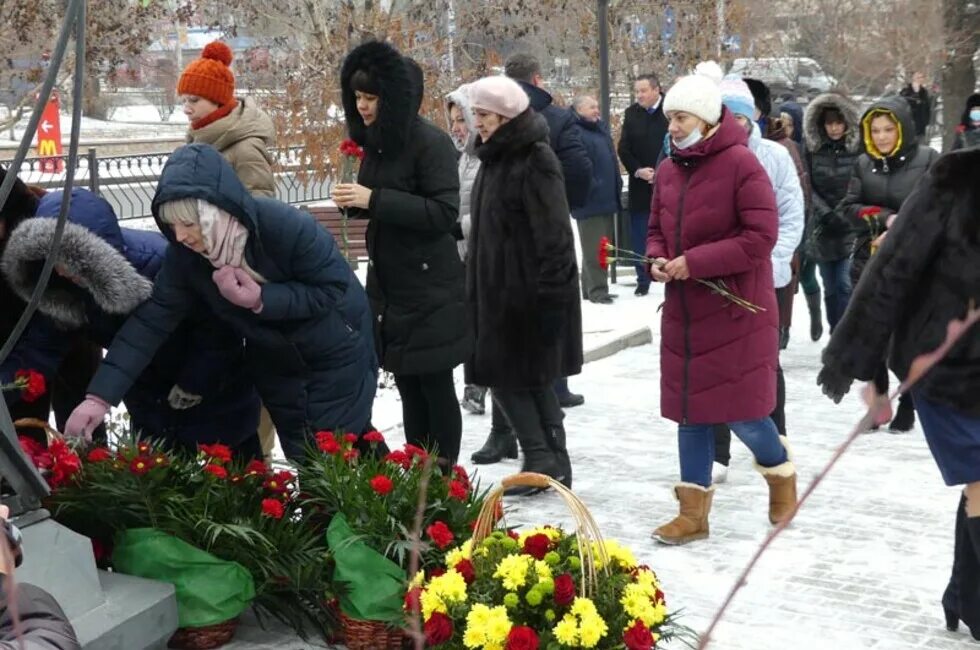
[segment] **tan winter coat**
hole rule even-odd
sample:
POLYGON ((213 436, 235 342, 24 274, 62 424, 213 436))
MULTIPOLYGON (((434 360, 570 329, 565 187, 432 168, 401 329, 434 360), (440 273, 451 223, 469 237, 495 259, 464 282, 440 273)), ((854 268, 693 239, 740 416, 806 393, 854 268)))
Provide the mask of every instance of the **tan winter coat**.
POLYGON ((275 131, 271 117, 255 105, 254 100, 241 98, 236 108, 228 115, 199 129, 188 130, 187 142, 209 144, 216 148, 231 165, 247 190, 256 196, 275 197, 275 184, 272 168, 273 158, 269 150, 275 144, 275 131))

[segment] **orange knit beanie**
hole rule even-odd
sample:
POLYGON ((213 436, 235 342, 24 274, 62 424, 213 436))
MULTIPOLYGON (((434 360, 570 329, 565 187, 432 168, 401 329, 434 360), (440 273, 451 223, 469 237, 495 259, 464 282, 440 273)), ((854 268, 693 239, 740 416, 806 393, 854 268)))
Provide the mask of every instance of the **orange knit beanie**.
POLYGON ((220 41, 213 41, 205 46, 199 59, 194 60, 185 68, 178 82, 177 91, 179 95, 194 95, 208 100, 220 106, 228 104, 234 100, 235 82, 234 75, 230 68, 233 56, 232 52, 228 45, 220 41))

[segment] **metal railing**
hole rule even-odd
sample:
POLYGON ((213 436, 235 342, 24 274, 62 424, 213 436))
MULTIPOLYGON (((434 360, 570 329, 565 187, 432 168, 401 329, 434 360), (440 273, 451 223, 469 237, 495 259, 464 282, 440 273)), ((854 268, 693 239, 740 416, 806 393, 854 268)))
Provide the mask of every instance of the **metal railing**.
MULTIPOLYGON (((150 153, 116 156, 99 156, 97 148, 90 148, 84 156, 79 156, 75 177, 76 184, 102 196, 111 204, 120 220, 138 219, 150 217, 152 199, 163 168, 171 152, 150 153)), ((315 181, 304 173, 308 168, 304 163, 301 148, 274 150, 275 161, 276 197, 285 203, 300 204, 324 200, 330 197, 330 180, 315 181)), ((64 180, 67 155, 46 157, 29 157, 22 164, 19 176, 25 183, 48 189, 61 189, 64 180)), ((6 168, 10 161, 0 160, 0 165, 6 168)))

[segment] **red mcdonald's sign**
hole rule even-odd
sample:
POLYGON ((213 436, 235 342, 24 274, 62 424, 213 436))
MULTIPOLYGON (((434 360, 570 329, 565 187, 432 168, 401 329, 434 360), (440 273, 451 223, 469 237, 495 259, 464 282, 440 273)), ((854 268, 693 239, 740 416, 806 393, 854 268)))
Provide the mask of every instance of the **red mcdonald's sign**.
POLYGON ((40 171, 48 173, 61 173, 64 169, 64 160, 61 156, 63 152, 61 137, 60 114, 60 104, 56 92, 50 98, 44 109, 36 134, 38 156, 41 160, 40 171))

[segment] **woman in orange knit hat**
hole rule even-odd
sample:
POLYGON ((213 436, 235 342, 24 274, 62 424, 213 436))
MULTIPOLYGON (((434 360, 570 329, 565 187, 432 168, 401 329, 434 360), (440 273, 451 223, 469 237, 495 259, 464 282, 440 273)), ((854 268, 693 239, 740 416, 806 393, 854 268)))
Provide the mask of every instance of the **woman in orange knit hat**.
POLYGON ((275 185, 272 169, 273 158, 269 151, 275 140, 274 126, 270 117, 251 100, 235 98, 235 78, 230 66, 233 57, 231 49, 222 41, 213 41, 204 48, 200 57, 189 64, 182 73, 177 86, 184 112, 191 122, 187 137, 188 143, 204 143, 215 147, 231 165, 248 191, 255 196, 275 196, 275 185))

